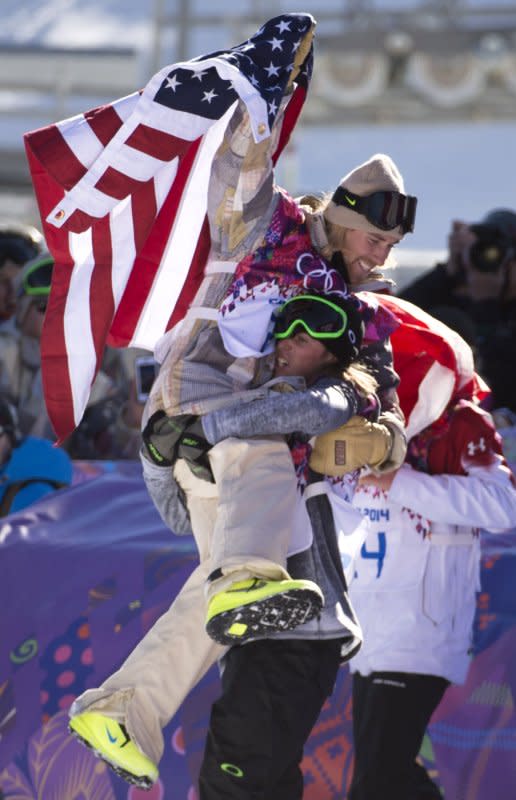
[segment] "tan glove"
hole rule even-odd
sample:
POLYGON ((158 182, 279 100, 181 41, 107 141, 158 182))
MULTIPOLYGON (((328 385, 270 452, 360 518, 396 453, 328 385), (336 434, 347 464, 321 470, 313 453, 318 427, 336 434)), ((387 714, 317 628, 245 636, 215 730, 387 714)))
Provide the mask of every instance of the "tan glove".
POLYGON ((398 416, 390 412, 383 412, 378 419, 378 423, 386 427, 389 431, 391 435, 391 446, 390 451, 383 462, 378 464, 374 468, 375 474, 380 474, 393 471, 399 468, 404 462, 407 449, 407 441, 405 429, 398 416))
POLYGON ((388 427, 382 424, 371 422, 360 416, 354 416, 346 424, 335 430, 321 435, 316 438, 309 461, 311 468, 317 472, 332 476, 339 476, 364 466, 377 467, 387 459, 391 451, 392 435, 388 427))

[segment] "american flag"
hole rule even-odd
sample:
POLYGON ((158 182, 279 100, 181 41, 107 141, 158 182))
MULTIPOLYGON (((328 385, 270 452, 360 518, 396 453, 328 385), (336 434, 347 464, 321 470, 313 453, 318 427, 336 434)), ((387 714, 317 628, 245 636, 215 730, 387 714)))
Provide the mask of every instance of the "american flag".
POLYGON ((283 149, 302 109, 311 75, 314 20, 309 14, 286 14, 271 19, 247 41, 225 52, 220 51, 161 69, 141 92, 25 135, 26 151, 47 245, 55 260, 50 297, 41 342, 43 383, 48 414, 60 442, 80 423, 106 346, 154 348, 158 339, 183 317, 201 281, 211 242, 206 215, 208 186, 213 161, 239 100, 245 104, 256 143, 269 137, 289 81, 296 79, 284 116, 275 160, 283 149))

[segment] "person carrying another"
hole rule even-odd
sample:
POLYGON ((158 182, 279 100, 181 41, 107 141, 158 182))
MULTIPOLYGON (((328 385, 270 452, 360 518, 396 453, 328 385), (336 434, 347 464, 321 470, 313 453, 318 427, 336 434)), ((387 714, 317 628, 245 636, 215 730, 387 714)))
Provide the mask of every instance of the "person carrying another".
MULTIPOLYGON (((178 597, 121 666, 100 687, 86 691, 71 708, 72 718, 89 709, 122 723, 135 749, 131 755, 129 746, 119 747, 127 738, 121 734, 113 745, 97 736, 97 731, 88 733, 97 751, 107 754, 107 760, 119 765, 121 760, 124 772, 156 776, 164 745, 162 731, 188 693, 223 652, 223 647, 200 635, 198 619, 192 626, 190 615, 214 565, 207 542, 198 543, 202 563, 189 578, 178 597)), ((339 186, 364 200, 360 212, 339 202, 340 194, 316 198, 304 198, 301 203, 288 202, 297 209, 297 242, 301 233, 306 258, 296 260, 304 284, 307 259, 314 259, 313 279, 324 289, 345 285, 342 272, 361 290, 388 259, 392 249, 414 225, 415 199, 405 195, 402 175, 389 157, 378 153, 346 175, 339 186), (339 262, 339 272, 330 262, 339 262)), ((245 400, 264 398, 264 390, 256 384, 261 375, 264 381, 272 376, 271 357, 234 358, 223 348, 220 329, 213 321, 197 320, 194 330, 198 332, 199 342, 190 344, 186 334, 193 324, 187 320, 165 342, 164 362, 148 405, 147 418, 157 411, 169 384, 177 390, 181 385, 180 376, 199 376, 197 387, 222 396, 190 407, 189 411, 203 411, 202 426, 209 424, 210 417, 226 409, 231 420, 245 400), (205 361, 207 352, 220 354, 210 369, 205 361), (243 383, 240 376, 251 368, 256 377, 243 383), (176 360, 176 353, 192 352, 190 358, 176 360), (177 337, 176 349, 170 340, 177 337)), ((397 378, 386 339, 392 330, 392 316, 383 316, 379 305, 365 326, 371 340, 361 347, 360 357, 375 376, 383 406, 379 421, 388 425, 382 457, 372 459, 377 470, 403 463, 405 452, 404 432, 397 410, 396 388, 397 378)), ((219 499, 213 499, 213 489, 207 481, 191 484, 194 476, 181 459, 171 469, 166 458, 160 465, 142 457, 144 475, 149 491, 166 523, 175 533, 190 533, 190 521, 184 505, 185 494, 189 496, 191 509, 199 508, 212 497, 211 517, 216 517, 219 499), (177 482, 169 477, 172 469, 178 478, 177 482), (172 487, 163 493, 163 481, 172 487)), ((271 475, 271 502, 258 504, 265 527, 276 497, 291 539, 297 495, 290 492, 292 460, 285 443, 275 440, 275 459, 266 462, 262 475, 271 475), (283 447, 289 460, 283 462, 283 447)), ((239 447, 234 459, 236 473, 249 481, 248 492, 235 510, 238 522, 247 524, 250 535, 261 530, 255 519, 249 520, 240 511, 255 506, 253 498, 270 496, 257 489, 258 473, 239 468, 239 456, 248 444, 234 437, 217 443, 208 454, 211 468, 217 455, 215 474, 218 490, 228 444, 239 447)), ((246 269, 234 289, 235 297, 250 298, 252 307, 266 306, 269 319, 273 305, 264 301, 264 292, 251 289, 264 284, 256 279, 248 291, 245 286, 246 269)), ((350 460, 341 464, 343 473, 369 462, 361 429, 356 427, 348 437, 347 452, 351 453, 355 441, 363 456, 356 465, 350 460)), ((232 281, 219 276, 220 288, 215 293, 214 276, 209 273, 197 299, 218 297, 232 281)), ((262 247, 263 268, 272 269, 271 258, 278 238, 271 226, 269 247, 262 247)), ((146 437, 172 433, 164 416, 162 432, 147 426, 146 437)), ((179 445, 184 429, 179 425, 171 440, 179 445)), ((250 323, 241 325, 242 336, 253 329, 250 323)), ((281 211, 285 194, 275 197, 281 211)), ((258 440, 251 442, 256 453, 258 440)))

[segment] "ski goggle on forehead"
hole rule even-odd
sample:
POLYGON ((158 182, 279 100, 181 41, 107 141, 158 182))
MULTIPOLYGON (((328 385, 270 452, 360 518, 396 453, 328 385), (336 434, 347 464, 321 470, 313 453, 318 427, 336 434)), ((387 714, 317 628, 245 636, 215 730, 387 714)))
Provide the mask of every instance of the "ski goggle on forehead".
POLYGON ((54 262, 52 258, 39 261, 29 268, 23 279, 23 292, 29 296, 47 296, 50 292, 52 273, 54 262))
POLYGON ((378 191, 366 196, 359 196, 339 186, 334 193, 332 199, 335 204, 343 206, 364 216, 373 225, 381 230, 388 231, 400 227, 404 234, 414 230, 415 217, 417 202, 417 197, 402 194, 396 191, 378 191))
POLYGON ((312 295, 300 295, 287 300, 277 314, 275 321, 274 338, 279 339, 285 339, 291 337, 299 327, 305 330, 308 335, 315 339, 336 339, 341 337, 345 332, 348 326, 348 316, 344 310, 328 299, 312 295))

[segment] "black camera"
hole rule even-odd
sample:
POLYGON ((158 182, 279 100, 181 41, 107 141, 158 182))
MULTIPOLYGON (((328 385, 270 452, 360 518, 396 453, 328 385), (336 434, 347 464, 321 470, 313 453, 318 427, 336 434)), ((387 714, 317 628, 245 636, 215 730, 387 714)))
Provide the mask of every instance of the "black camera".
POLYGON ((482 224, 471 225, 471 231, 476 235, 476 241, 470 248, 468 256, 470 264, 474 269, 484 273, 497 272, 506 261, 513 253, 513 246, 510 238, 503 233, 500 229, 494 226, 482 224))

